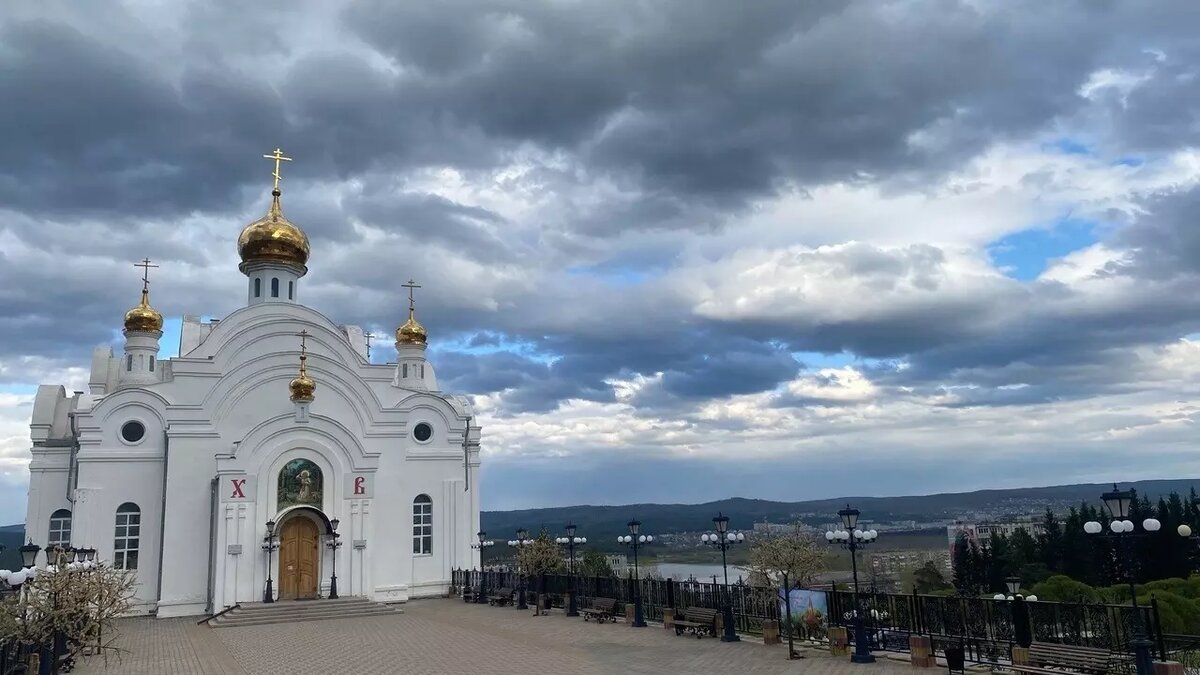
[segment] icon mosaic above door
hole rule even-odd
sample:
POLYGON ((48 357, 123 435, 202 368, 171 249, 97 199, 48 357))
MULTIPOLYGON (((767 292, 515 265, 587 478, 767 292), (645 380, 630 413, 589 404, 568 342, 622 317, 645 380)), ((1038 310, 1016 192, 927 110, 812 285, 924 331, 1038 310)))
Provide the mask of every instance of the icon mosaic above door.
POLYGON ((279 478, 277 504, 277 510, 282 510, 289 507, 299 505, 313 505, 319 508, 322 502, 324 484, 322 472, 316 464, 309 460, 300 458, 289 461, 280 472, 279 478))

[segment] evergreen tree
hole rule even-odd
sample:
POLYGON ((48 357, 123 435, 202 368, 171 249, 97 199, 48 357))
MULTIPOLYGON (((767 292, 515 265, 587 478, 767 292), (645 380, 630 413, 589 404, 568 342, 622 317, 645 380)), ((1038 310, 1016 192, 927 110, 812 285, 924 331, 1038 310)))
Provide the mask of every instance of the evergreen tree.
POLYGON ((989 564, 987 571, 987 586, 986 591, 991 593, 1004 592, 1006 588, 1006 578, 1012 574, 1009 569, 1010 549, 1008 538, 1004 534, 997 533, 991 539, 989 564))
POLYGON ((970 594, 974 581, 977 576, 974 566, 977 562, 972 556, 972 546, 967 535, 963 534, 956 539, 952 555, 953 569, 953 584, 958 593, 962 595, 970 594))
POLYGON ((1039 551, 1039 559, 1050 571, 1061 571, 1063 552, 1062 543, 1063 533, 1056 514, 1048 507, 1043 517, 1043 530, 1037 540, 1039 551))

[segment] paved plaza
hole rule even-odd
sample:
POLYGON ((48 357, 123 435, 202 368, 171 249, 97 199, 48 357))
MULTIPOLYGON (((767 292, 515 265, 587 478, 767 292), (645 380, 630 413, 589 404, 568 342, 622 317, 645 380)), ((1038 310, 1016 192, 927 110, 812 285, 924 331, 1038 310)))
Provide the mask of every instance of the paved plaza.
POLYGON ((855 665, 814 651, 801 660, 787 662, 783 646, 766 646, 752 638, 736 644, 721 643, 718 639, 679 637, 657 625, 635 630, 623 623, 598 625, 555 613, 537 618, 529 611, 473 605, 451 600, 422 600, 403 605, 403 614, 220 629, 197 626, 194 619, 129 619, 119 622, 119 645, 129 651, 105 663, 94 657, 82 661, 75 672, 81 675, 327 675, 331 673, 427 675, 549 673, 565 675, 686 673, 691 674, 808 673, 813 675, 863 673, 882 675, 918 672, 903 663, 880 662, 874 665, 855 665))

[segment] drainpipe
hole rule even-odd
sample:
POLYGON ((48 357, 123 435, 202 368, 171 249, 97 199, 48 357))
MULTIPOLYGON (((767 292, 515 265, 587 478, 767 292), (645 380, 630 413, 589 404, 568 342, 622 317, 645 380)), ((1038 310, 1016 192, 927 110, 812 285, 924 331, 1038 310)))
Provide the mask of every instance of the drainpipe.
POLYGON ((210 487, 210 525, 208 561, 207 614, 212 614, 215 608, 215 566, 217 511, 218 497, 218 477, 214 476, 211 480, 210 487))
MULTIPOLYGON (((67 501, 72 505, 72 519, 74 522, 74 506, 75 502, 74 493, 74 489, 77 485, 78 470, 77 463, 77 456, 80 446, 78 436, 76 413, 73 411, 68 413, 69 426, 71 438, 71 442, 68 475, 65 488, 67 501)), ((76 394, 82 394, 82 392, 76 392, 76 394)))
POLYGON ((162 602, 162 590, 163 566, 165 546, 165 525, 167 494, 167 485, 169 450, 169 437, 165 428, 163 434, 163 444, 164 452, 162 474, 162 494, 160 504, 160 533, 158 559, 157 590, 157 604, 162 602))

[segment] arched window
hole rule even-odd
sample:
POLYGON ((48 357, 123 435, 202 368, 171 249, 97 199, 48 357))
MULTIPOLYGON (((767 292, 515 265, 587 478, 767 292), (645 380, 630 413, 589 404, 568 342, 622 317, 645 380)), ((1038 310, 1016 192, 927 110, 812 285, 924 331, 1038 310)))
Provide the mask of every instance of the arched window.
POLYGON ((294 297, 294 281, 288 281, 288 299, 293 301, 294 297))
POLYGON ((140 508, 135 504, 127 502, 119 506, 116 513, 113 564, 114 569, 121 569, 136 570, 138 566, 138 556, 140 545, 140 508))
POLYGON ((254 297, 261 297, 261 278, 254 278, 254 297))
POLYGON ((408 364, 402 364, 402 378, 407 378, 408 376, 408 364))
POLYGON ((271 283, 271 297, 279 297, 279 278, 272 278, 271 283))
POLYGON ((127 371, 132 371, 133 361, 133 355, 128 353, 126 361, 127 371))
POLYGON ((427 495, 423 494, 416 497, 413 503, 413 554, 432 554, 432 499, 427 495))
POLYGON ((49 532, 47 542, 47 548, 52 548, 58 546, 67 547, 70 543, 71 534, 72 514, 70 510, 64 509, 60 509, 53 512, 50 518, 49 525, 49 532))
POLYGON ((156 357, 152 354, 149 358, 149 371, 154 373, 155 369, 156 357))

